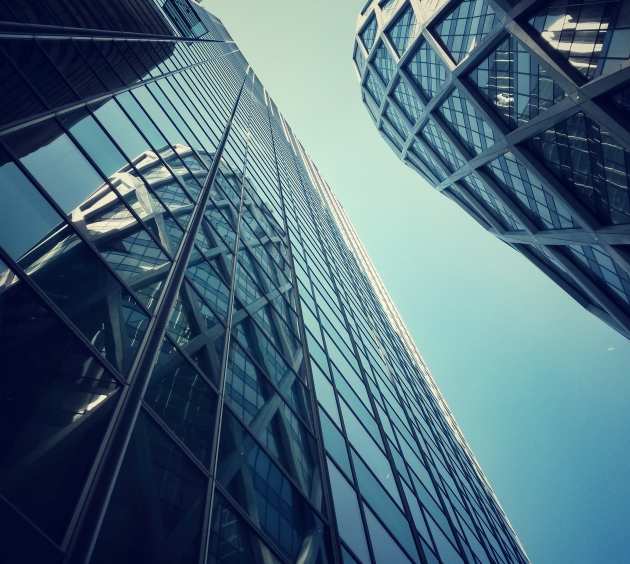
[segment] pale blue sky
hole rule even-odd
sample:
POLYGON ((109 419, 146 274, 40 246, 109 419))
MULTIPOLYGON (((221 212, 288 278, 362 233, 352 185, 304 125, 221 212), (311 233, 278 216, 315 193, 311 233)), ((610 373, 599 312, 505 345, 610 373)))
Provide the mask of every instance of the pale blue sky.
POLYGON ((630 508, 630 343, 585 311, 518 254, 494 238, 399 161, 380 137, 362 104, 351 58, 355 21, 364 0, 205 0, 204 5, 221 18, 346 208, 489 479, 534 563, 559 564, 603 563, 618 564, 630 562, 627 540, 630 508))

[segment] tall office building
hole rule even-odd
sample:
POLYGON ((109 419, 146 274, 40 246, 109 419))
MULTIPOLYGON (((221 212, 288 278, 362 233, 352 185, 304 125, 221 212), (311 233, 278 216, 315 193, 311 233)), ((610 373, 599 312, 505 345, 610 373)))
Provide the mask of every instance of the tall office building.
POLYGON ((229 35, 215 17, 185 0, 50 0, 46 2, 2 1, 0 30, 0 364, 3 373, 0 391, 0 562, 85 564, 299 563, 524 563, 526 556, 339 203, 229 35))
POLYGON ((583 306, 630 339, 630 182, 630 3, 623 0, 375 0, 367 3, 359 18, 353 58, 360 77, 363 100, 382 135, 401 159, 493 234, 532 261, 583 306))

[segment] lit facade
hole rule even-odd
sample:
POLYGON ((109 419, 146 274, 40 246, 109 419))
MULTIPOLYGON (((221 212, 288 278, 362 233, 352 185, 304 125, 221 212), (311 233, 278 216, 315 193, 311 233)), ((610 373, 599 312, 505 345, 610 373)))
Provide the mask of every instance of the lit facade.
POLYGON ((1 563, 63 563, 382 563, 527 562, 526 556, 340 204, 221 23, 199 7, 182 0, 83 2, 3 3, 0 31, 1 86, 0 147, 0 349, 3 383, 0 393, 0 520, 3 532, 1 563))
POLYGON ((630 78, 630 4, 621 0, 530 0, 518 3, 507 0, 386 0, 367 2, 359 18, 354 55, 365 105, 384 138, 401 159, 488 230, 534 263, 582 305, 625 336, 630 338, 630 123, 628 119, 630 78))

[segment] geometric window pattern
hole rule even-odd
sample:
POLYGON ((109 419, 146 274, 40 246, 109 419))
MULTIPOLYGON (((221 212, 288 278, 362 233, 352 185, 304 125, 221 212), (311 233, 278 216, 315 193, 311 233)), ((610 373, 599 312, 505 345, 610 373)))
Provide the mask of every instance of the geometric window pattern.
POLYGON ((361 36, 365 48, 369 51, 372 47, 376 36, 377 26, 376 18, 374 16, 361 34, 361 36))
POLYGON ((423 106, 417 96, 413 94, 413 93, 403 78, 400 78, 395 88, 393 89, 392 94, 394 98, 398 103, 400 107, 410 121, 415 123, 422 113, 423 111, 423 106))
POLYGON ((568 248, 573 257, 576 258, 588 268, 591 274, 605 283, 616 295, 627 303, 630 303, 630 276, 607 254, 596 247, 571 245, 568 248))
POLYGON ((534 137, 531 144, 545 162, 557 175, 559 180, 566 183, 574 195, 593 212, 604 225, 630 224, 630 154, 604 128, 581 112, 577 113, 534 137))
POLYGON ((355 49, 354 60, 360 72, 362 73, 365 68, 366 62, 365 55, 364 57, 363 53, 359 47, 357 46, 355 49))
POLYGON ((430 146, 436 151, 449 166, 453 172, 465 164, 464 159, 432 119, 422 130, 422 135, 430 146))
MULTIPOLYGON (((334 561, 391 562, 461 561, 525 563, 527 559, 416 350, 342 209, 218 20, 175 17, 176 8, 190 8, 187 2, 136 2, 92 0, 73 10, 72 3, 46 3, 46 10, 21 11, 46 30, 0 40, 0 56, 14 103, 4 103, 0 140, 0 356, 6 376, 0 396, 0 507, 3 562, 84 562, 95 564, 146 562, 185 564, 200 562, 305 562, 327 564, 334 561), (89 41, 73 42, 66 33, 76 26, 89 41), (205 25, 218 42, 195 39, 205 25), (115 40, 118 22, 125 22, 126 41, 115 40)), ((407 121, 393 98, 385 101, 381 77, 360 72, 379 98, 383 133, 401 148, 407 121)), ((381 43, 372 12, 372 25, 371 52, 381 43)))
POLYGON ((521 230, 525 228, 522 225, 505 206, 502 202, 498 200, 490 191, 486 189, 483 183, 477 174, 473 173, 467 177, 463 178, 463 182, 470 191, 488 205, 493 213, 500 219, 503 225, 513 230, 521 230))
POLYGON ((382 126, 382 130, 386 135, 389 140, 400 150, 402 149, 403 134, 387 121, 383 121, 382 126))
POLYGON ((437 92, 446 78, 446 68, 437 55, 429 46, 426 41, 422 41, 417 50, 407 65, 406 69, 414 79, 417 85, 428 99, 432 98, 437 92))
POLYGON ((388 51, 384 43, 381 42, 375 50, 375 56, 373 60, 373 63, 379 75, 385 84, 388 84, 395 72, 395 64, 388 51))
POLYGON ((393 104, 390 103, 387 108, 384 114, 388 119, 390 123, 399 134, 404 138, 406 138, 408 134, 408 127, 398 111, 393 104))
POLYGON ((564 58, 585 77, 589 79, 618 70, 630 57, 630 21, 624 1, 616 0, 555 0, 548 4, 543 4, 542 9, 529 20, 530 25, 540 34, 540 39, 564 58))
POLYGON ((372 96, 375 100, 378 105, 380 105, 384 95, 384 92, 380 81, 373 75, 372 71, 368 71, 366 81, 366 89, 372 96))
POLYGON ((403 55, 410 43, 414 40, 417 35, 417 23, 413 6, 409 5, 403 9, 392 26, 387 33, 388 38, 396 50, 399 56, 403 55))
POLYGON ((624 336, 630 338, 630 307, 624 298, 615 306, 587 288, 594 285, 616 300, 630 267, 630 86, 623 73, 630 59, 630 4, 616 0, 557 0, 533 3, 532 10, 515 17, 520 38, 510 32, 513 15, 499 13, 494 0, 437 1, 428 10, 409 0, 398 0, 392 21, 388 24, 378 0, 370 1, 359 18, 358 31, 375 17, 377 22, 375 46, 383 33, 401 54, 392 31, 413 8, 415 15, 414 39, 403 47, 400 59, 395 59, 387 101, 377 76, 366 77, 367 69, 362 72, 362 89, 379 91, 380 108, 374 109, 370 95, 362 96, 375 124, 386 131, 399 158, 456 202, 485 228, 546 270, 555 282, 624 336), (561 255, 570 254, 569 245, 589 247, 614 260, 618 268, 594 267, 596 259, 563 261, 561 255), (492 35, 497 38, 490 49, 481 46, 492 35), (410 122, 414 132, 402 141, 398 133, 408 132, 410 122), (407 119, 401 124, 394 109, 407 119), (459 153, 459 147, 466 147, 466 157, 459 153), (614 271, 621 282, 611 282, 614 271), (497 221, 485 221, 491 214, 497 221), (499 22, 505 27, 498 35, 499 22), (457 71, 449 72, 455 62, 457 71), (436 43, 443 47, 434 51, 436 43))
POLYGON ((493 9, 487 0, 464 0, 435 27, 435 32, 456 64, 461 62, 482 40, 487 34, 494 30, 498 22, 493 9))
POLYGON ((478 154, 484 151, 494 143, 494 134, 492 129, 479 114, 476 109, 468 99, 457 89, 455 89, 440 108, 441 113, 451 126, 452 130, 469 149, 474 153, 478 154))
POLYGON ((420 141, 415 141, 410 151, 413 153, 422 161, 429 164, 429 168, 436 175, 440 182, 450 175, 447 171, 446 171, 441 163, 423 148, 420 141))
POLYGON ((470 73, 469 78, 509 126, 513 128, 528 122, 540 113, 565 97, 565 93, 533 55, 513 36, 509 36, 485 59, 470 73))
POLYGON ((535 174, 527 169, 525 165, 518 161, 515 155, 508 152, 488 164, 489 171, 504 188, 515 195, 524 207, 530 217, 541 227, 551 229, 572 228, 576 227, 570 211, 565 205, 555 200, 553 196, 545 190, 541 182, 535 174))

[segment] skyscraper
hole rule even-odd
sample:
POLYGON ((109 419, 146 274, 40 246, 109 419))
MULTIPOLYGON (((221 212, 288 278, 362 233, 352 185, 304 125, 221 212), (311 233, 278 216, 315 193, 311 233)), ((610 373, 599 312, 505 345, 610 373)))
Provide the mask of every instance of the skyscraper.
POLYGON ((0 354, 3 384, 0 393, 0 559, 1 563, 236 563, 527 562, 524 552, 341 206, 220 21, 187 0, 50 1, 46 2, 3 2, 0 29, 1 94, 0 137, 0 354))
POLYGON ((630 339, 630 124, 628 120, 630 73, 630 4, 621 0, 534 0, 523 2, 507 0, 379 0, 367 2, 359 18, 353 58, 360 77, 363 100, 383 137, 402 160, 493 234, 532 261, 583 306, 630 339))

